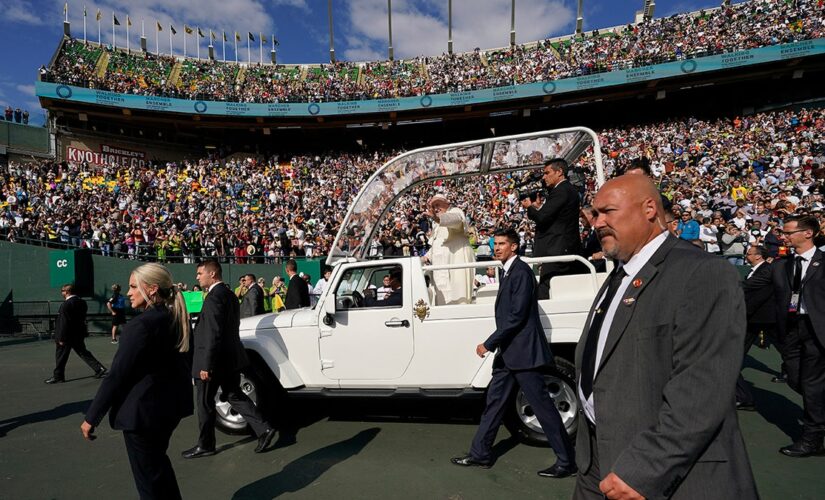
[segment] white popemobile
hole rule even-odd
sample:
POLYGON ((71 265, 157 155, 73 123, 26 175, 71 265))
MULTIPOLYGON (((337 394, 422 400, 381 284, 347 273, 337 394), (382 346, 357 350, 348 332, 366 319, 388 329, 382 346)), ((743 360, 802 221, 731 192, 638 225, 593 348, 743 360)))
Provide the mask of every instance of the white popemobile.
MULTIPOLYGON (((243 375, 241 387, 256 403, 265 405, 282 389, 294 395, 322 396, 437 397, 482 396, 491 379, 493 356, 478 358, 474 348, 495 330, 494 307, 497 284, 483 286, 470 304, 435 305, 427 276, 435 270, 471 267, 485 269, 491 262, 437 266, 423 265, 418 257, 399 257, 371 260, 366 258, 381 221, 399 197, 419 185, 441 179, 499 174, 541 168, 547 159, 562 157, 571 164, 584 155, 597 172, 597 185, 605 182, 597 134, 589 129, 578 127, 423 148, 405 153, 387 162, 371 176, 352 203, 338 233, 328 263, 335 266, 329 284, 314 307, 247 318, 241 321, 240 336, 253 364, 243 375), (369 307, 368 289, 381 286, 383 276, 400 269, 402 275, 401 306, 369 307)), ((580 260, 591 273, 557 277, 551 281, 551 298, 539 301, 542 324, 557 364, 546 372, 547 388, 569 433, 575 433, 578 406, 574 385, 573 355, 593 299, 606 276, 580 256, 524 258, 530 264, 563 260, 580 260)), ((526 441, 541 442, 545 436, 521 392, 513 395, 508 427, 526 441)), ((227 431, 244 431, 247 423, 217 396, 218 426, 227 431)))

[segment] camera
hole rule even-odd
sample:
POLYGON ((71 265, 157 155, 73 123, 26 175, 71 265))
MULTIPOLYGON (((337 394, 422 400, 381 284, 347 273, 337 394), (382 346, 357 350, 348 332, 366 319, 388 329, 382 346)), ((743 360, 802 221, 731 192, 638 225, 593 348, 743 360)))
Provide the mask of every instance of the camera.
POLYGON ((539 195, 542 195, 544 197, 543 189, 534 189, 536 190, 526 191, 520 192, 518 198, 520 202, 528 198, 533 202, 537 201, 539 195))

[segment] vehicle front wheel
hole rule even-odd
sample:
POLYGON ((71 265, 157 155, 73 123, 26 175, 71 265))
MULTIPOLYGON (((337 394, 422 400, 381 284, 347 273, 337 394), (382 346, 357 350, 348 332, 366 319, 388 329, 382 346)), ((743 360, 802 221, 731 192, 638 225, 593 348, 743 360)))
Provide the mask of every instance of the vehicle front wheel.
MULTIPOLYGON (((561 417, 562 422, 566 431, 571 438, 575 436, 577 428, 577 415, 579 407, 579 402, 575 387, 575 368, 573 364, 563 358, 555 357, 555 368, 549 370, 543 375, 546 389, 561 417)), ((510 406, 507 417, 507 427, 516 437, 527 443, 547 446, 547 439, 531 406, 520 387, 511 399, 510 406)))
MULTIPOLYGON (((215 397, 216 413, 216 428, 228 434, 246 434, 251 433, 251 429, 243 416, 233 409, 229 402, 224 400, 220 387, 215 397)), ((258 406, 262 401, 262 395, 263 391, 260 379, 259 379, 252 369, 247 372, 242 372, 240 376, 240 389, 258 406)))

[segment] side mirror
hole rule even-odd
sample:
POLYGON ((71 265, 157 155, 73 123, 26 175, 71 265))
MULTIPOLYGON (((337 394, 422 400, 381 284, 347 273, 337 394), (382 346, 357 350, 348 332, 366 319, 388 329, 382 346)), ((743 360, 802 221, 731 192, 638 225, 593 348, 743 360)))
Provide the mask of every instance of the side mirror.
POLYGON ((334 294, 331 293, 326 296, 323 306, 324 313, 323 322, 326 326, 332 326, 334 323, 334 319, 336 307, 336 298, 334 294))

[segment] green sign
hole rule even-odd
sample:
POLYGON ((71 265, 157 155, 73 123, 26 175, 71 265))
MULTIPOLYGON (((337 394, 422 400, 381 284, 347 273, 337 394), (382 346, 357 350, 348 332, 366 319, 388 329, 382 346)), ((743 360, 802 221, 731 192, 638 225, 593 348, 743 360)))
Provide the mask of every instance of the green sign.
POLYGON ((186 292, 181 292, 184 298, 186 305, 187 312, 190 314, 196 314, 201 312, 203 304, 204 296, 203 292, 197 291, 184 291, 186 292))
POLYGON ((65 284, 75 283, 75 257, 73 249, 65 251, 51 251, 49 257, 50 283, 51 287, 58 288, 65 284))

